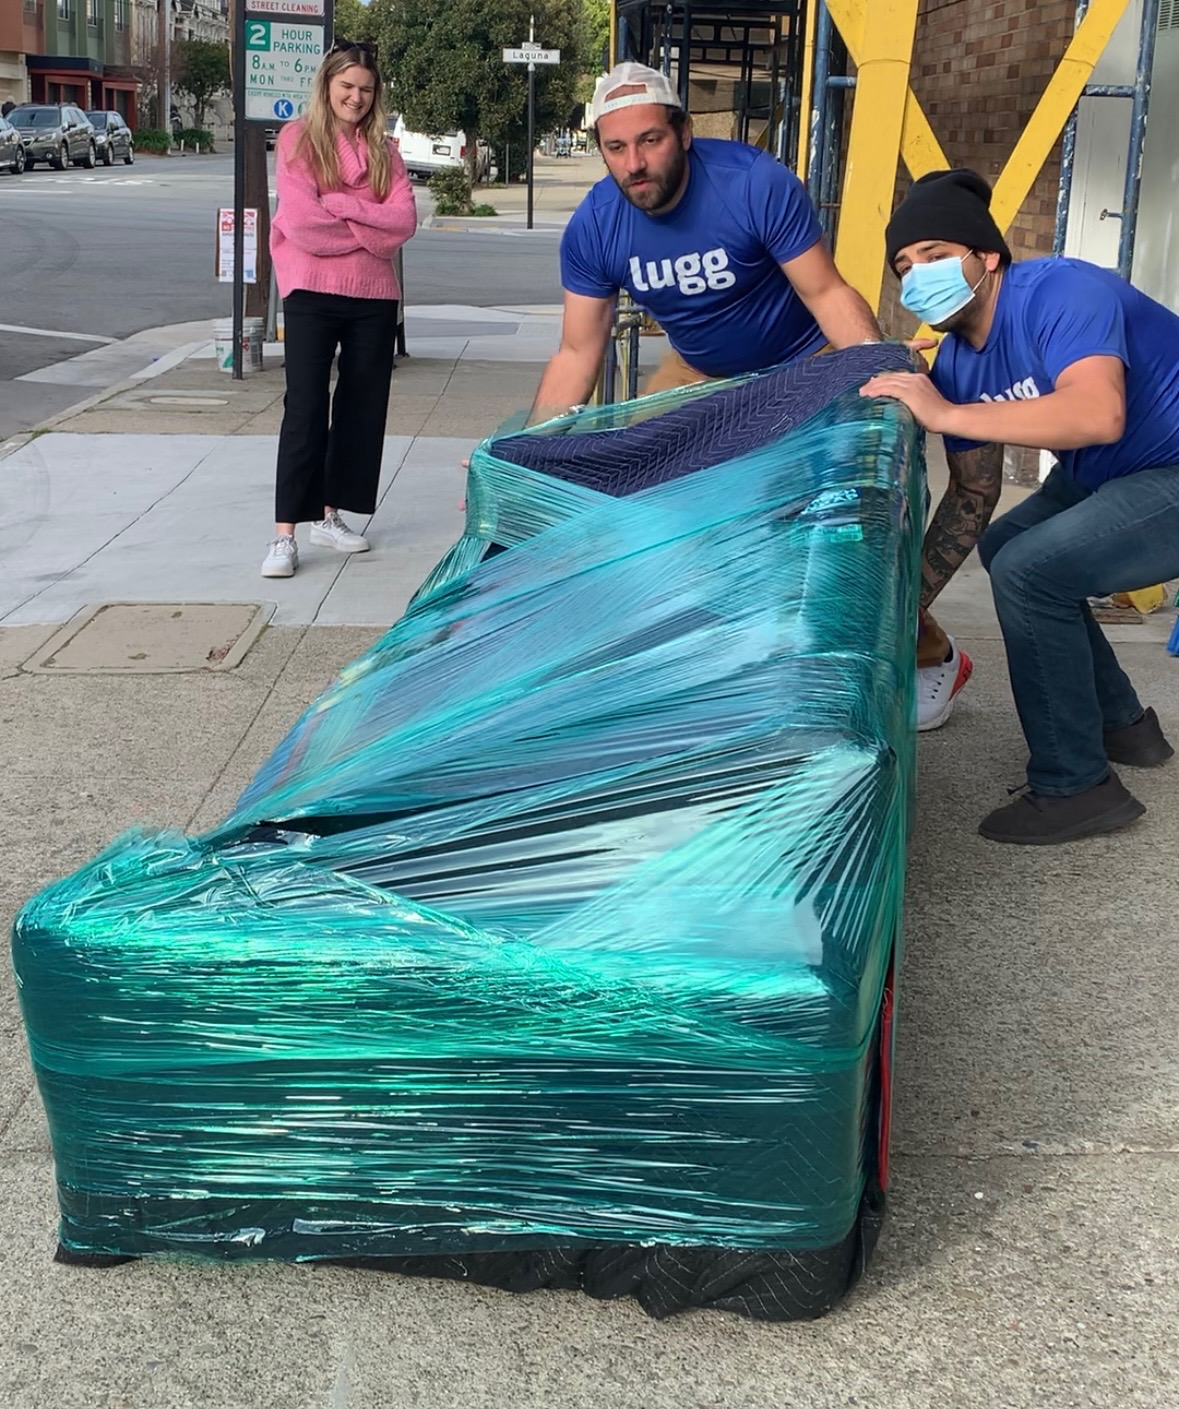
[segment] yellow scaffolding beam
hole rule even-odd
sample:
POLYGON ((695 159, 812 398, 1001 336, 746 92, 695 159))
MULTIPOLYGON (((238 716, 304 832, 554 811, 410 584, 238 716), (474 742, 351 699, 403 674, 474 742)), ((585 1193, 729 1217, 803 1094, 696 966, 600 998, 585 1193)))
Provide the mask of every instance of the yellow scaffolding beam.
POLYGON ((994 187, 992 211, 999 228, 1005 231, 1018 213, 1052 151, 1113 33, 1129 6, 1129 0, 1092 0, 1089 10, 1075 34, 994 187))
MULTIPOLYGON (((1049 155, 1116 27, 1130 5, 1130 0, 1092 0, 1088 13, 1076 33, 995 186, 994 212, 1000 227, 1005 229, 1017 213, 1049 155)), ((934 170, 948 168, 950 164, 911 88, 906 94, 900 149, 901 158, 913 179, 934 170)), ((829 8, 854 64, 862 65, 869 33, 869 8, 874 29, 878 21, 878 8, 867 0, 828 0, 829 8)))
POLYGON ((860 48, 855 99, 847 151, 836 260, 844 279, 859 291, 873 309, 879 305, 885 253, 884 231, 892 209, 896 183, 897 157, 901 145, 919 0, 872 0, 872 21, 867 23, 868 0, 844 0, 863 9, 863 42, 860 48))
POLYGON ((805 21, 803 60, 800 89, 800 117, 798 151, 796 173, 803 182, 807 182, 809 174, 811 113, 813 108, 814 67, 818 14, 818 0, 808 0, 805 21))
MULTIPOLYGON (((886 146, 896 128, 896 77, 885 83, 879 76, 870 89, 865 88, 865 65, 894 65, 908 34, 881 34, 898 23, 897 4, 907 13, 909 0, 827 0, 832 17, 859 72, 848 153, 848 173, 840 222, 839 250, 841 271, 878 308, 880 278, 867 272, 873 249, 879 248, 883 257, 883 230, 891 210, 892 188, 880 213, 876 213, 879 189, 895 178, 896 164, 886 146), (844 240, 850 199, 856 224, 844 240), (860 221, 878 221, 879 238, 860 221), (856 148, 856 124, 861 119, 862 144, 856 148), (879 162, 879 170, 866 170, 866 160, 879 162), (870 194, 862 197, 859 190, 866 180, 870 194), (857 181, 851 181, 853 157, 856 161, 857 181)), ((1131 0, 1092 0, 1090 6, 994 186, 992 210, 999 229, 1006 231, 1018 213, 1049 156, 1131 0)), ((913 179, 934 170, 951 166, 906 78, 897 151, 913 179)), ((911 61, 912 46, 910 41, 905 64, 911 61)), ((919 335, 928 336, 931 330, 923 327, 919 335)))
MULTIPOLYGON (((949 164, 922 108, 911 90, 907 88, 900 145, 902 159, 914 179, 930 171, 947 168, 949 164)), ((861 65, 864 56, 869 28, 869 0, 828 0, 828 7, 854 64, 861 65)), ((874 11, 872 18, 874 25, 877 17, 874 11)))

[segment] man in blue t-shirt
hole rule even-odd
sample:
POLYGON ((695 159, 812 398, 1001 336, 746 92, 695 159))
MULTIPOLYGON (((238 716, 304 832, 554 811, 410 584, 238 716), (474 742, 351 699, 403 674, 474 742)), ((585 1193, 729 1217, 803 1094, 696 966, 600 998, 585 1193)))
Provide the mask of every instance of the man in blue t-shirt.
POLYGON ((544 374, 532 412, 532 422, 550 419, 587 400, 597 380, 611 333, 616 296, 623 288, 664 328, 674 353, 647 386, 647 391, 756 370, 812 355, 827 343, 839 348, 882 338, 869 306, 840 276, 824 243, 818 220, 799 178, 762 151, 738 142, 692 139, 691 122, 667 76, 643 65, 624 62, 598 81, 591 108, 591 124, 610 175, 589 191, 566 229, 561 248, 564 317, 560 349, 544 374))
POLYGON ((1079 260, 1054 258, 1015 264, 989 209, 990 187, 972 171, 951 171, 921 177, 894 214, 887 231, 888 260, 902 280, 902 304, 945 336, 931 375, 893 373, 872 379, 862 393, 899 398, 927 430, 944 435, 950 470, 950 484, 928 527, 924 549, 922 603, 927 608, 975 546, 990 576, 1017 708, 1030 752, 1026 792, 982 820, 981 835, 999 842, 1045 845, 1122 827, 1145 811, 1109 765, 1159 766, 1173 755, 1154 711, 1143 706, 1089 609, 1088 598, 1141 588, 1179 576, 1179 317, 1110 272, 1079 260), (987 527, 1001 487, 1004 444, 1054 451, 1058 462, 1036 494, 987 527))

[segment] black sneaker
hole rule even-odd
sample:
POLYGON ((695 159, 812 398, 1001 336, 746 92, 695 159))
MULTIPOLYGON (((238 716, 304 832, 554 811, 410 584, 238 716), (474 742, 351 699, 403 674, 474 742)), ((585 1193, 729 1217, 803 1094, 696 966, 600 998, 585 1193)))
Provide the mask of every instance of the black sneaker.
POLYGON ((981 836, 996 842, 1027 845, 1055 845, 1090 835, 1112 831, 1127 825, 1143 815, 1145 807, 1129 793, 1113 771, 1103 782, 1083 792, 1065 797, 1041 796, 1029 789, 1021 793, 1014 802, 997 809, 983 819, 978 829, 981 836))
POLYGON ((1147 708, 1141 718, 1131 725, 1105 733, 1104 740, 1107 757, 1111 763, 1127 766, 1150 768, 1160 766, 1174 756, 1174 750, 1163 734, 1154 708, 1147 708))

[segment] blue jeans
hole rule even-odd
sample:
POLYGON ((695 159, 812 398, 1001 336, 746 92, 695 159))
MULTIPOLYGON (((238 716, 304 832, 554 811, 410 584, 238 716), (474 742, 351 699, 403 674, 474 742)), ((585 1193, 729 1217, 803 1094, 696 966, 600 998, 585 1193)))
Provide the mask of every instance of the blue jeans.
POLYGON ((978 546, 980 560, 990 576, 994 600, 1004 640, 1015 702, 1030 753, 1028 782, 1037 794, 1066 797, 1099 784, 1109 772, 1102 734, 1135 722, 1144 710, 1085 599, 1150 586, 1179 575, 1179 466, 1134 472, 1089 491, 1055 468, 1037 493, 989 526, 978 546))

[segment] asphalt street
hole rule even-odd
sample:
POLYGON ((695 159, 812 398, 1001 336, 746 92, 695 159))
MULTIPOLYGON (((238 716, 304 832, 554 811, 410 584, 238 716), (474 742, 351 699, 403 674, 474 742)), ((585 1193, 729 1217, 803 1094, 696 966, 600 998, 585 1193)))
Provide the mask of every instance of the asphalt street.
MULTIPOLYGON (((229 314, 230 288, 215 281, 214 230, 217 207, 232 202, 233 156, 140 158, 131 166, 57 172, 39 168, 20 177, 0 175, 0 441, 80 401, 79 389, 16 379, 148 328, 229 314)), ((507 235, 420 229, 404 258, 409 304, 465 304, 483 306, 560 302, 556 234, 540 231, 507 235)), ((419 213, 424 217, 431 211, 428 193, 418 186, 419 213)))

